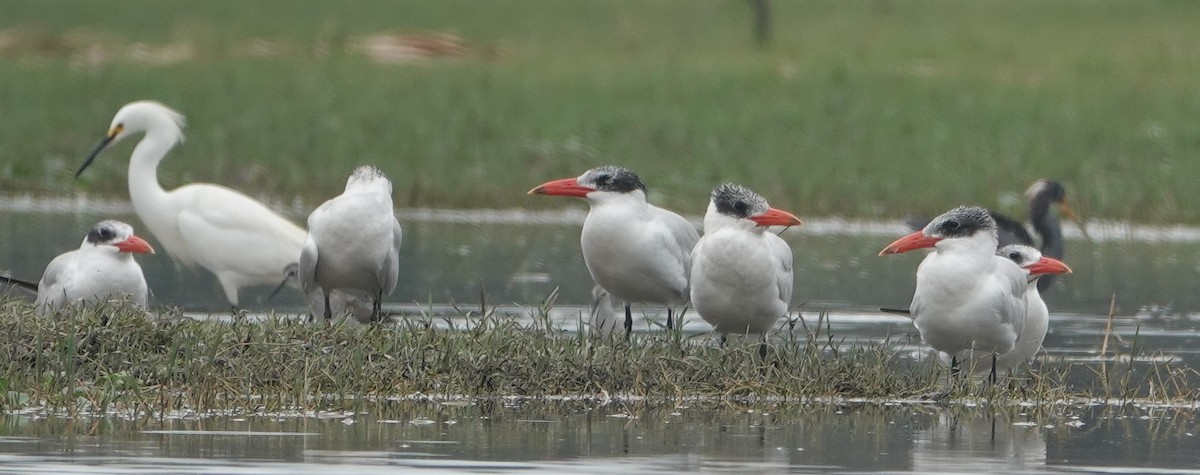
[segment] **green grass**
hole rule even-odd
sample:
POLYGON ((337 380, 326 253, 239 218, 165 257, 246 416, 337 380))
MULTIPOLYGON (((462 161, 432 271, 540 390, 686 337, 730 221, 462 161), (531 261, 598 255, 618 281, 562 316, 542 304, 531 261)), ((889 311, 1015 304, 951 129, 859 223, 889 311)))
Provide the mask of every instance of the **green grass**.
POLYGON ((157 98, 189 115, 189 140, 166 160, 159 174, 168 186, 200 180, 314 205, 339 191, 353 165, 372 162, 390 173, 398 206, 473 207, 560 207, 563 201, 524 197, 524 191, 544 180, 575 175, 592 166, 613 162, 641 173, 657 202, 690 214, 703 213, 710 188, 723 181, 739 181, 800 216, 841 215, 872 217, 931 214, 968 201, 1020 212, 1014 196, 1036 178, 1052 176, 1066 182, 1074 201, 1086 216, 1149 222, 1200 222, 1197 151, 1200 147, 1196 78, 1200 76, 1200 4, 1172 1, 957 2, 948 0, 775 2, 775 37, 766 49, 753 45, 747 2, 681 0, 641 2, 540 1, 472 2, 169 2, 131 0, 119 2, 1 1, 0 84, 0 187, 45 194, 76 190, 122 196, 129 144, 110 151, 78 183, 70 175, 104 132, 115 110, 132 99, 157 98), (374 63, 353 48, 364 35, 387 32, 456 34, 465 40, 469 55, 401 65, 374 63), (190 44, 193 54, 185 61, 157 64, 120 58, 86 62, 85 46, 100 40, 119 55, 144 45, 190 44), (241 54, 248 39, 269 39, 282 53, 266 58, 241 54))
MULTIPOLYGON (((800 329, 775 335, 765 360, 759 357, 757 344, 730 344, 722 349, 690 336, 661 332, 635 336, 631 341, 595 339, 556 328, 546 321, 548 303, 533 309, 534 323, 525 325, 492 313, 467 313, 464 319, 447 320, 457 328, 438 328, 431 320, 416 315, 395 326, 315 325, 274 318, 262 323, 190 320, 170 311, 152 321, 139 313, 112 307, 85 309, 60 318, 35 317, 29 304, 12 299, 0 305, 0 331, 9 343, 0 346, 0 408, 40 407, 72 413, 94 413, 115 410, 158 413, 183 409, 203 411, 356 409, 367 402, 420 394, 447 397, 612 397, 664 402, 685 400, 728 401, 859 399, 882 402, 918 398, 945 388, 946 373, 932 364, 915 364, 900 355, 895 344, 852 345, 831 334, 800 329)), ((1084 401, 1172 403, 1195 400, 1200 374, 1190 368, 1167 364, 1134 364, 1129 355, 1118 355, 1109 363, 1086 365, 1051 362, 1035 365, 1031 371, 995 386, 960 377, 945 393, 949 400, 990 403, 1084 401)))

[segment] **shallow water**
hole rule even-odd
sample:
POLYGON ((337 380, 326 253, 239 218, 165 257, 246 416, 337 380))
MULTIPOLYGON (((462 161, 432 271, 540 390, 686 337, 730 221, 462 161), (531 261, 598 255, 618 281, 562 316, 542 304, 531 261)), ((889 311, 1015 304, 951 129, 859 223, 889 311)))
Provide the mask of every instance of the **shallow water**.
MULTIPOLYGON (((71 420, 32 412, 0 416, 0 471, 55 473, 287 473, 403 471, 410 472, 644 472, 707 471, 787 473, 825 470, 911 472, 1196 471, 1195 413, 1183 410, 1065 406, 976 410, 913 406, 801 405, 726 407, 641 407, 635 403, 521 404, 504 399, 468 404, 404 403, 366 414, 274 415, 199 417, 192 415, 71 420)), ((386 307, 395 313, 451 316, 434 324, 463 326, 462 309, 479 309, 482 293, 487 307, 511 318, 531 319, 547 296, 556 295, 551 318, 566 331, 574 330, 586 317, 591 284, 578 251, 581 208, 558 213, 403 210, 397 212, 405 230, 400 284, 386 307)), ((1200 232, 1189 228, 1145 229, 1110 225, 1089 227, 1090 240, 1072 229, 1066 261, 1075 269, 1046 295, 1053 318, 1046 346, 1050 359, 1095 361, 1112 357, 1098 355, 1114 294, 1116 303, 1109 348, 1125 352, 1135 343, 1145 356, 1177 365, 1200 363, 1200 298, 1193 289, 1200 259, 1200 232)), ((795 251, 797 330, 818 324, 847 341, 888 341, 915 356, 924 352, 908 318, 879 312, 878 307, 907 307, 920 255, 876 257, 877 250, 907 231, 900 222, 867 223, 817 219, 782 233, 795 251)), ((125 204, 84 202, 22 207, 11 202, 0 218, 0 267, 23 279, 36 280, 45 264, 58 253, 76 248, 90 225, 110 216, 140 226, 125 204)), ((176 268, 165 253, 141 258, 157 306, 179 306, 200 317, 227 309, 216 280, 204 272, 176 268)), ((268 288, 242 294, 246 308, 256 311, 303 311, 296 291, 267 303, 268 288)), ((647 332, 662 320, 662 309, 638 308, 636 329, 647 332)), ((684 330, 704 334, 711 329, 690 312, 684 330)))
POLYGON ((1048 471, 1077 472, 1143 473, 1154 470, 1197 473, 1197 424, 1193 413, 1166 409, 1053 406, 1045 408, 947 409, 915 405, 783 405, 715 406, 700 404, 651 407, 591 401, 522 403, 511 399, 440 404, 426 401, 394 403, 368 412, 207 417, 177 414, 140 422, 117 418, 69 420, 60 417, 0 416, 0 471, 54 473, 328 473, 374 472, 386 469, 409 472, 564 473, 633 473, 668 472, 795 473, 816 471, 965 472, 1038 473, 1048 471))
MULTIPOLYGON (((585 210, 577 206, 562 212, 399 210, 397 215, 405 229, 399 286, 387 300, 389 311, 460 316, 463 310, 480 308, 481 294, 488 308, 499 307, 500 312, 527 318, 552 294, 556 297, 553 315, 568 331, 586 319, 592 284, 580 255, 578 237, 585 210)), ((1075 270, 1044 294, 1052 313, 1051 329, 1045 345, 1050 354, 1076 359, 1095 358, 1107 325, 1110 306, 1115 301, 1110 348, 1127 349, 1136 341, 1144 353, 1194 363, 1200 362, 1200 296, 1195 286, 1200 269, 1200 229, 1177 227, 1144 228, 1096 223, 1089 225, 1089 240, 1074 228, 1068 229, 1067 261, 1075 270)), ((786 230, 781 235, 794 247, 796 275, 794 310, 811 327, 824 310, 834 333, 851 340, 892 339, 918 348, 909 319, 878 312, 878 307, 907 308, 921 255, 877 256, 879 249, 908 230, 900 223, 809 219, 805 226, 786 230)), ((7 212, 0 214, 0 267, 17 277, 36 281, 46 263, 57 254, 77 247, 91 225, 105 218, 123 219, 141 228, 127 204, 121 202, 20 200, 0 200, 7 212)), ((182 307, 198 315, 229 310, 215 279, 205 271, 177 268, 166 253, 139 258, 153 293, 153 305, 182 307)), ((243 290, 243 306, 253 311, 303 312, 298 292, 290 289, 268 303, 270 288, 243 290)), ((661 308, 634 307, 638 331, 652 330, 665 319, 661 308)), ((685 329, 704 333, 711 328, 690 312, 685 329)), ((292 218, 300 223, 303 211, 298 208, 292 218)))

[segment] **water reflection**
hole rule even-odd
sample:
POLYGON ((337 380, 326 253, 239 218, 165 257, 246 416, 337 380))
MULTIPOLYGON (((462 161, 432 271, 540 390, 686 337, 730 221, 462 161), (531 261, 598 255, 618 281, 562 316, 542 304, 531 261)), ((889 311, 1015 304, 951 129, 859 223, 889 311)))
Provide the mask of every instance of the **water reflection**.
POLYGON ((788 473, 826 469, 846 471, 1034 473, 1058 468, 1134 472, 1149 468, 1194 470, 1197 444, 1193 414, 1177 410, 1072 406, 971 410, 899 405, 886 406, 769 404, 736 407, 699 404, 650 406, 572 402, 523 403, 485 400, 451 406, 428 402, 407 402, 372 408, 371 413, 325 413, 305 417, 270 415, 128 421, 119 419, 77 420, 0 416, 0 470, 25 471, 35 466, 54 471, 129 471, 134 467, 197 472, 367 471, 384 467, 436 471, 642 472, 709 471, 788 473))

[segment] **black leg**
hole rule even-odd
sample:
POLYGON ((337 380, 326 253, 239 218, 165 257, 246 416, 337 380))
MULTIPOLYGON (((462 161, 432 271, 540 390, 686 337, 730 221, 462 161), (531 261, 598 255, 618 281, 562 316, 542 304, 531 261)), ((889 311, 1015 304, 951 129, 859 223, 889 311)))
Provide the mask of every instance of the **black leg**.
POLYGON ((667 308, 667 317, 666 328, 669 330, 673 329, 673 313, 671 308, 667 308))
POLYGON ((767 343, 764 341, 760 343, 759 352, 760 358, 764 360, 766 359, 768 349, 767 347, 767 343))
POLYGON ((330 292, 327 290, 323 291, 324 299, 324 307, 325 305, 324 313, 326 321, 331 320, 332 314, 330 303, 330 292))
POLYGON ((625 306, 625 321, 624 325, 626 332, 626 339, 630 338, 633 326, 633 322, 630 304, 626 303, 625 306))
POLYGON ((996 366, 997 362, 997 357, 996 353, 992 353, 992 364, 991 371, 989 376, 991 384, 995 385, 997 380, 997 370, 996 366))
POLYGON ((723 333, 722 332, 719 336, 719 347, 724 348, 726 341, 727 335, 723 333))
POLYGON ((371 317, 371 321, 376 322, 381 320, 382 316, 382 290, 378 290, 374 303, 371 317))

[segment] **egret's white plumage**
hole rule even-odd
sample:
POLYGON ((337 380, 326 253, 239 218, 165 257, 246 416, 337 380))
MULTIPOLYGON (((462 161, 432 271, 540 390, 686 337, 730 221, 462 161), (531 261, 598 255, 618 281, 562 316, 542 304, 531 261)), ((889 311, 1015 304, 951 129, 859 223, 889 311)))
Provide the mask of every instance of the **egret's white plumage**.
POLYGON ((698 314, 723 336, 732 333, 760 334, 764 337, 777 321, 787 313, 793 290, 792 251, 783 239, 767 230, 767 226, 792 226, 802 224, 799 219, 787 212, 771 208, 765 199, 752 191, 738 185, 724 184, 714 189, 704 220, 704 235, 692 250, 691 301, 698 314))
MULTIPOLYGON (((328 303, 330 291, 337 289, 352 289, 369 293, 374 299, 372 319, 378 319, 381 312, 382 296, 394 291, 399 275, 399 253, 402 237, 401 227, 394 215, 391 184, 380 170, 371 166, 361 166, 349 177, 344 193, 327 201, 311 213, 308 219, 309 232, 300 257, 299 272, 301 286, 307 293, 320 286, 328 303)), ((324 313, 327 319, 333 314, 327 302, 324 313)))
POLYGON ((924 341, 933 348, 959 359, 968 356, 967 352, 994 357, 1012 350, 1022 330, 1026 313, 1026 273, 1010 260, 996 255, 997 245, 997 230, 995 222, 985 209, 976 207, 958 207, 934 219, 924 229, 897 240, 879 254, 899 253, 932 246, 934 250, 923 260, 918 269, 916 287, 910 308, 911 316, 924 341))
POLYGON ((38 285, 38 292, 35 305, 39 313, 46 314, 52 313, 66 305, 80 303, 87 305, 116 298, 125 298, 141 309, 147 308, 148 288, 140 266, 134 259, 133 254, 154 252, 150 245, 134 234, 131 226, 120 221, 108 220, 96 224, 86 236, 79 249, 60 254, 48 264, 38 285))
POLYGON ((587 200, 591 208, 581 231, 581 247, 586 267, 596 283, 614 297, 625 301, 625 327, 627 334, 632 328, 631 302, 668 305, 668 326, 671 322, 672 308, 687 303, 690 267, 690 251, 700 237, 691 223, 677 214, 649 204, 646 199, 645 186, 637 175, 625 168, 606 166, 589 170, 578 177, 551 181, 530 190, 529 194, 541 194, 579 197, 587 200))
POLYGON ((1026 305, 1026 315, 1020 336, 1013 349, 999 356, 996 363, 997 369, 1006 371, 1032 359, 1041 348, 1048 330, 1049 318, 1048 308, 1040 295, 1038 285, 1039 277, 1052 274, 1071 273, 1070 268, 1060 261, 1044 255, 1038 250, 1028 245, 1009 245, 998 250, 997 255, 1012 261, 1025 271, 1027 276, 1026 305))
POLYGON ((76 173, 82 173, 105 148, 129 136, 146 133, 132 152, 128 174, 130 197, 137 215, 171 257, 187 267, 201 266, 217 277, 230 304, 238 305, 238 291, 243 287, 274 284, 279 281, 280 269, 298 261, 306 232, 252 198, 224 186, 202 183, 193 183, 168 191, 161 188, 156 175, 157 167, 170 149, 183 140, 184 119, 181 114, 157 102, 137 101, 122 107, 113 118, 109 132, 76 173))

